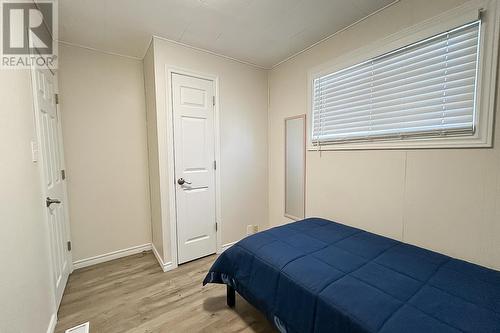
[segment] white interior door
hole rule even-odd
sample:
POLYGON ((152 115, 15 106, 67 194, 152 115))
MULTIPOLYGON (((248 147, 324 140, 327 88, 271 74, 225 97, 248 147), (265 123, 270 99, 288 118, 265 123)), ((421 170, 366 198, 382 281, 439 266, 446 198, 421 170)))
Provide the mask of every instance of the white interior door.
POLYGON ((176 191, 178 262, 184 263, 216 252, 215 173, 215 158, 214 85, 213 81, 172 73, 172 92, 173 108, 176 191))
POLYGON ((66 207, 66 191, 62 172, 63 168, 63 155, 61 131, 61 126, 57 108, 56 97, 57 82, 53 73, 46 69, 33 69, 33 77, 35 108, 39 145, 40 159, 43 176, 43 184, 44 200, 48 224, 50 249, 56 305, 59 306, 71 268, 71 260, 69 243, 69 230, 66 207))

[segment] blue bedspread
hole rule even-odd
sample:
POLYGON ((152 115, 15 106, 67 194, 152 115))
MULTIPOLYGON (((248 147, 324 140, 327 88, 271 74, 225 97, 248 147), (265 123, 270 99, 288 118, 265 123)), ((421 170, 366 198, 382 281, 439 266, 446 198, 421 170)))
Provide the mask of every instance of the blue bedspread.
POLYGON ((217 260, 202 283, 222 283, 230 285, 242 296, 266 315, 281 332, 295 333, 318 332, 441 332, 500 332, 500 272, 492 270, 357 229, 318 218, 313 218, 275 228, 247 237, 224 252, 217 260))

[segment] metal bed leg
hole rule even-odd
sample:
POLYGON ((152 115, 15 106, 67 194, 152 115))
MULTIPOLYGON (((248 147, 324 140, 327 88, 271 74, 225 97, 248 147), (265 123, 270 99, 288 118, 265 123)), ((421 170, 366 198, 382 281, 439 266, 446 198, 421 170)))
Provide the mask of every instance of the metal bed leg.
POLYGON ((235 289, 232 287, 228 285, 227 286, 227 304, 230 308, 234 308, 235 306, 235 289))

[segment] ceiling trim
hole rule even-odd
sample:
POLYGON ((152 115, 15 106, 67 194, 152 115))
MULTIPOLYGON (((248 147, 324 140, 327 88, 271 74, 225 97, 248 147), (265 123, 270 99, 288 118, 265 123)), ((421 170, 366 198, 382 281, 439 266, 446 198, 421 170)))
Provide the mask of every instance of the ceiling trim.
POLYGON ((360 23, 374 15, 401 1, 399 0, 394 0, 394 1, 375 11, 347 26, 316 42, 302 50, 288 57, 283 60, 272 66, 271 66, 270 70, 274 69, 284 63, 289 61, 303 53, 306 52, 312 48, 327 41, 335 36, 360 23))
MULTIPOLYGON (((154 38, 168 42, 195 50, 207 53, 216 56, 220 57, 243 64, 251 66, 260 69, 265 70, 269 70, 272 68, 270 67, 266 67, 255 64, 254 63, 243 60, 229 56, 221 54, 216 52, 201 48, 184 43, 163 37, 156 35, 152 35, 153 40, 154 38)), ((147 49, 146 47, 146 51, 144 54, 146 53, 148 48, 149 48, 149 43, 147 49)))
POLYGON ((114 52, 106 51, 99 49, 83 45, 65 41, 61 40, 58 40, 57 43, 60 44, 67 46, 76 47, 92 51, 109 55, 117 56, 126 58, 134 60, 142 61, 144 57, 142 58, 122 54, 114 52))

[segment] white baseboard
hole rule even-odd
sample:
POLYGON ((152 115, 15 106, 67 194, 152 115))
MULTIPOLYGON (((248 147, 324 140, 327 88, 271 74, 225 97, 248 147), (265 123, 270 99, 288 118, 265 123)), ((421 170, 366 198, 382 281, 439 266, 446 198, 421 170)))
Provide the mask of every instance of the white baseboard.
POLYGON ((78 260, 73 263, 73 268, 76 269, 82 268, 101 263, 128 256, 146 251, 153 249, 150 243, 128 248, 108 253, 89 258, 78 260))
POLYGON ((239 241, 235 241, 235 242, 228 243, 223 245, 222 246, 220 250, 219 254, 222 253, 229 248, 238 242, 239 241))
POLYGON ((51 317, 48 328, 47 329, 47 333, 54 333, 57 322, 57 313, 53 313, 51 317))
POLYGON ((164 263, 161 257, 155 247, 154 244, 151 245, 153 253, 155 256, 160 266, 164 272, 170 271, 171 270, 175 268, 172 262, 170 262, 164 263))

